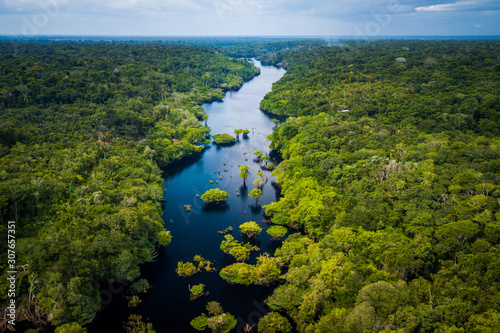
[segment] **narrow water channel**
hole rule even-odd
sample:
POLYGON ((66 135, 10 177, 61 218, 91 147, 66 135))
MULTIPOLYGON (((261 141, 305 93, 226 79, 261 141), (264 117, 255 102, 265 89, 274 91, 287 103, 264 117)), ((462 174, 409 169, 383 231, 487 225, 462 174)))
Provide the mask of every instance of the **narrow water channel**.
MULTIPOLYGON (((243 332, 244 323, 254 324, 265 312, 263 302, 272 289, 264 287, 230 285, 220 278, 219 272, 224 266, 236 262, 218 248, 224 236, 218 232, 230 226, 234 228, 232 234, 237 240, 249 241, 239 233, 238 225, 248 221, 256 221, 264 230, 253 243, 262 249, 257 253, 253 253, 248 263, 254 264, 258 255, 265 252, 272 254, 280 242, 273 241, 265 231, 269 226, 262 222, 264 218, 262 206, 276 200, 278 194, 271 184, 274 177, 255 160, 254 151, 261 150, 266 154, 270 153, 267 138, 274 128, 273 119, 259 109, 259 103, 272 87, 286 72, 282 69, 262 65, 257 61, 253 61, 261 70, 261 74, 245 84, 239 91, 227 93, 222 102, 202 105, 209 116, 208 123, 212 134, 227 133, 234 135, 233 130, 238 128, 251 130, 247 138, 240 137, 234 146, 224 147, 211 146, 200 156, 187 159, 168 168, 165 174, 165 195, 164 220, 173 237, 171 244, 159 253, 157 260, 143 267, 143 275, 152 287, 134 313, 142 314, 143 319, 153 323, 156 332, 196 332, 189 324, 192 319, 204 312, 208 301, 219 301, 225 310, 238 318, 239 323, 234 331, 243 332), (179 278, 175 271, 178 261, 192 261, 195 255, 200 255, 216 264, 217 272, 202 272, 188 278, 179 278), (211 188, 220 188, 230 194, 226 208, 203 210, 203 202, 196 197, 211 188), (253 181, 258 178, 256 174, 259 170, 264 172, 269 180, 262 186, 263 196, 256 205, 255 199, 246 196, 254 188, 253 181), (189 285, 203 283, 209 294, 193 301, 189 301, 189 285), (250 175, 243 187, 243 180, 239 176, 239 165, 248 165, 250 175), (192 204, 192 210, 188 213, 183 206, 192 204)), ((114 311, 108 315, 101 314, 98 320, 101 324, 99 330, 113 329, 113 333, 120 329, 111 323, 121 316, 114 311)))

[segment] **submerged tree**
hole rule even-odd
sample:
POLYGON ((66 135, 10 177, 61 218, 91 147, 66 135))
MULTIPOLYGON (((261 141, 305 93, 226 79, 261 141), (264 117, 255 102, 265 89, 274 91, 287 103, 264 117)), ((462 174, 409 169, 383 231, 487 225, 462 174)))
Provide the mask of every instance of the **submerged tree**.
POLYGON ((224 267, 220 272, 220 276, 226 281, 232 284, 240 284, 248 286, 249 284, 268 286, 279 279, 281 275, 281 269, 282 263, 279 258, 271 257, 267 254, 263 254, 257 258, 257 265, 251 265, 244 263, 237 263, 224 267))
POLYGON ((207 304, 206 310, 207 309, 208 314, 203 313, 202 315, 197 317, 190 322, 191 326, 197 330, 202 331, 207 328, 211 329, 213 333, 227 333, 231 331, 237 325, 237 321, 235 317, 229 313, 223 312, 222 306, 218 302, 212 301, 207 304))
POLYGON ((208 293, 209 292, 205 292, 204 289, 205 285, 203 284, 198 284, 191 287, 190 285, 189 287, 190 295, 190 299, 191 301, 196 299, 204 295, 207 295, 208 293))
POLYGON ((249 193, 249 196, 256 199, 256 205, 258 205, 258 201, 260 197, 261 199, 263 196, 262 190, 258 188, 254 189, 249 193))
POLYGON ((254 185, 257 185, 257 188, 261 188, 260 187, 263 183, 264 182, 260 179, 255 179, 253 182, 254 185))
POLYGON ((206 202, 210 203, 214 202, 216 203, 225 202, 230 196, 228 193, 220 189, 216 188, 215 189, 211 189, 207 191, 201 196, 201 200, 203 200, 206 202))
POLYGON ((189 261, 185 263, 181 261, 177 263, 176 273, 177 273, 179 277, 188 277, 193 275, 198 272, 197 268, 193 263, 189 261))
POLYGON ((262 150, 260 150, 253 152, 254 156, 255 154, 256 156, 260 161, 262 154, 263 156, 263 154, 262 150))
POLYGON ((262 229, 257 223, 253 221, 249 221, 244 223, 239 226, 241 232, 249 237, 255 237, 261 233, 262 229))
POLYGON ((220 248, 223 252, 232 256, 239 262, 246 261, 249 257, 251 252, 261 250, 256 246, 254 246, 248 243, 243 244, 234 239, 233 235, 225 235, 225 239, 221 243, 220 248))
POLYGON ((241 129, 235 129, 234 132, 236 135, 236 139, 240 140, 239 139, 239 135, 243 132, 242 131, 241 129))
POLYGON ((249 131, 251 130, 245 129, 242 131, 244 139, 246 137, 248 137, 248 134, 251 132, 249 131))
POLYGON ((243 181, 245 185, 246 179, 249 175, 248 169, 250 168, 246 165, 243 165, 240 170, 239 176, 244 179, 243 180, 243 181))

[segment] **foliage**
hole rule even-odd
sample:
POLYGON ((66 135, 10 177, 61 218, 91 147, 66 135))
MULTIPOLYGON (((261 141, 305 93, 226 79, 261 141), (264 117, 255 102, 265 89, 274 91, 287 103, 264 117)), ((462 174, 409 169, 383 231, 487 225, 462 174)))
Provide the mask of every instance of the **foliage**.
POLYGON ((195 318, 190 322, 190 325, 194 328, 199 331, 204 331, 208 325, 208 319, 207 317, 202 315, 195 318))
POLYGON ((128 298, 128 307, 130 308, 134 308, 142 302, 142 301, 137 295, 133 295, 129 297, 128 298))
POLYGON ((251 189, 253 190, 249 193, 249 197, 254 198, 256 199, 256 203, 258 203, 258 199, 261 198, 262 198, 263 194, 261 189, 259 188, 254 188, 256 189, 251 189))
POLYGON ((274 170, 275 168, 275 164, 271 162, 270 162, 266 164, 265 168, 268 170, 274 170))
POLYGON ((185 262, 185 263, 181 261, 177 263, 176 273, 181 277, 189 277, 197 273, 204 271, 208 272, 215 271, 215 268, 212 267, 212 263, 210 261, 205 259, 199 255, 196 255, 193 260, 195 262, 185 262))
POLYGON ((189 277, 197 273, 199 269, 191 262, 187 262, 185 263, 181 261, 177 264, 176 272, 179 276, 180 277, 189 277))
MULTIPOLYGON (((302 232, 289 236, 274 256, 288 266, 283 282, 266 301, 273 311, 285 313, 294 320, 298 332, 360 332, 386 329, 397 332, 448 331, 488 331, 499 318, 499 264, 498 241, 500 178, 496 161, 500 160, 500 142, 498 138, 498 89, 493 88, 499 73, 491 58, 498 54, 498 41, 410 41, 379 41, 367 43, 352 42, 345 46, 311 50, 287 55, 284 60, 289 71, 262 103, 274 113, 292 115, 270 135, 272 149, 279 149, 285 159, 277 168, 277 181, 284 197, 264 208, 274 224, 294 228, 302 232), (394 60, 402 55, 408 60, 399 64, 394 60), (338 113, 346 107, 350 113, 338 113)), ((233 268, 231 272, 221 270, 230 278, 243 280, 244 274, 233 268)))
POLYGON ((208 315, 204 314, 195 318, 191 321, 191 325, 197 330, 204 331, 207 327, 216 333, 226 333, 232 330, 237 325, 237 321, 234 316, 229 313, 225 313, 219 303, 215 301, 212 301, 207 304, 208 315))
POLYGON ((172 237, 170 231, 164 230, 163 230, 159 232, 156 237, 157 238, 157 242, 159 246, 166 246, 170 244, 172 237))
POLYGON ((250 168, 246 165, 242 165, 244 166, 241 166, 239 175, 242 179, 243 177, 244 184, 246 180, 246 179, 249 175, 248 169, 250 168))
POLYGON ((243 244, 234 239, 233 235, 225 235, 224 237, 225 239, 221 242, 220 249, 225 253, 230 255, 234 257, 238 262, 245 261, 249 258, 251 252, 261 250, 256 246, 254 246, 248 243, 243 244))
POLYGON ((212 137, 214 141, 217 145, 226 145, 233 144, 236 140, 236 138, 226 133, 221 133, 223 134, 216 134, 212 135, 212 137))
POLYGON ((259 319, 258 326, 258 333, 288 333, 292 332, 292 327, 288 319, 276 312, 271 312, 259 319))
POLYGON ((251 265, 244 263, 236 263, 225 267, 221 270, 220 275, 224 280, 232 284, 241 284, 247 286, 251 284, 268 286, 278 280, 281 275, 281 271, 280 268, 282 264, 281 260, 278 258, 269 257, 268 255, 262 255, 257 258, 257 265, 251 265))
POLYGON ((198 266, 198 268, 197 266, 198 271, 204 271, 209 272, 217 270, 213 267, 212 266, 212 262, 203 258, 202 256, 198 255, 196 255, 193 260, 198 266))
POLYGON ((249 237, 255 237, 259 235, 261 233, 262 229, 256 222, 252 221, 248 222, 246 222, 240 225, 239 227, 241 232, 249 237))
POLYGON ((207 202, 215 202, 217 203, 224 202, 230 197, 228 193, 224 191, 217 188, 213 189, 211 189, 207 191, 201 196, 201 200, 203 200, 207 202))
POLYGON ((207 303, 206 310, 207 310, 209 315, 219 315, 223 313, 223 311, 222 307, 219 302, 213 301, 211 301, 207 303))
MULTIPOLYGON (((30 293, 29 277, 36 275, 38 283, 32 291, 36 301, 52 325, 62 327, 66 324, 83 326, 92 321, 100 307, 99 283, 133 281, 140 275, 140 265, 154 259, 155 247, 170 244, 171 237, 162 220, 163 183, 160 168, 184 157, 202 151, 209 129, 198 121, 205 115, 199 104, 222 99, 225 90, 236 89, 260 71, 247 61, 227 57, 210 48, 153 44, 149 45, 98 43, 32 43, 24 42, 0 43, 0 220, 16 221, 17 263, 27 268, 27 274, 18 275, 18 302, 24 302, 30 293)), ((1 275, 1 302, 7 301, 6 260, 0 264, 1 275)), ((0 252, 6 253, 6 242, 1 242, 0 252)))
POLYGON ((76 323, 71 323, 69 324, 65 324, 56 328, 54 332, 57 333, 86 333, 87 331, 87 329, 80 326, 80 324, 76 323))
POLYGON ((257 185, 257 188, 259 188, 263 185, 263 181, 260 179, 255 179, 253 182, 254 185, 257 185))
POLYGON ((270 226, 266 231, 269 235, 273 237, 274 240, 278 240, 284 237, 288 231, 286 227, 280 226, 270 226))
POLYGON ((140 315, 135 314, 131 314, 128 319, 127 323, 126 323, 124 328, 127 333, 155 333, 155 331, 151 323, 146 323, 142 320, 142 316, 140 315))
POLYGON ((196 296, 200 295, 204 293, 204 289, 205 285, 203 284, 198 284, 191 287, 190 286, 190 291, 191 295, 196 296))
POLYGON ((143 278, 136 281, 130 286, 129 292, 136 295, 142 293, 146 293, 151 287, 149 283, 146 279, 143 278))

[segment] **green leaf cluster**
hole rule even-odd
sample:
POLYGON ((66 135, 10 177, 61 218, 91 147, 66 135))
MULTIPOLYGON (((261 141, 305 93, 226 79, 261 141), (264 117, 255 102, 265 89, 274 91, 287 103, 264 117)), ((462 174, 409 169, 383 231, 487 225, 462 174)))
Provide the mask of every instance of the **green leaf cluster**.
POLYGON ((236 138, 226 133, 221 133, 223 134, 216 134, 212 135, 212 137, 214 141, 217 145, 227 145, 235 143, 236 139, 236 138))
POLYGON ((217 270, 212 266, 212 263, 210 261, 205 259, 199 255, 197 255, 193 258, 194 263, 189 261, 187 262, 183 262, 181 261, 177 263, 176 273, 177 273, 179 277, 189 277, 195 274, 204 271, 209 272, 217 270))
POLYGON ((252 245, 249 243, 241 243, 234 239, 235 238, 231 235, 228 234, 224 236, 224 240, 221 242, 220 249, 225 253, 230 255, 234 257, 238 262, 245 261, 249 258, 251 252, 261 250, 256 246, 252 245))
POLYGON ((227 333, 231 331, 236 326, 238 322, 234 316, 229 313, 223 312, 222 306, 218 302, 212 301, 207 304, 208 315, 204 313, 200 316, 197 317, 190 322, 191 326, 197 330, 202 331, 209 327, 214 333, 227 333))
POLYGON ((215 189, 211 189, 207 191, 200 197, 203 201, 211 203, 213 202, 217 203, 224 202, 230 197, 228 193, 220 189, 216 188, 215 189))
POLYGON ((241 232, 249 237, 255 237, 259 235, 261 233, 262 229, 257 223, 253 221, 249 221, 244 223, 239 226, 241 232))
POLYGON ((274 258, 265 254, 258 257, 256 265, 251 265, 244 263, 236 263, 225 267, 221 270, 220 275, 224 280, 232 284, 253 285, 257 285, 268 286, 277 281, 281 275, 282 260, 279 258, 274 258))

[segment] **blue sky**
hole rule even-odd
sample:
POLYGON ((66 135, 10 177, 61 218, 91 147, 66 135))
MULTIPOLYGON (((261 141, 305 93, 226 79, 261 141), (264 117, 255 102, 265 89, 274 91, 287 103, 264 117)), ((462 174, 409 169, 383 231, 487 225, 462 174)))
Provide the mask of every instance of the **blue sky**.
POLYGON ((372 37, 394 35, 500 35, 500 0, 427 1, 423 0, 241 0, 0 0, 0 34, 44 35, 49 34, 76 35, 145 35, 149 36, 220 35, 292 35, 365 36, 372 37))

